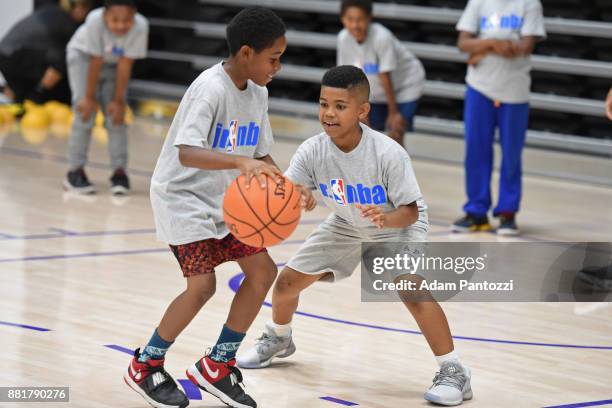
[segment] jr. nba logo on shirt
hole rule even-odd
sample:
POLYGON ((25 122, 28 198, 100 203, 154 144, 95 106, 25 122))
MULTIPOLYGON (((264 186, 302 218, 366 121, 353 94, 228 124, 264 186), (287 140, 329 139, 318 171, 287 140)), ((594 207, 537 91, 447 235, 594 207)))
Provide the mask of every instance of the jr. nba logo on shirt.
POLYGON ((228 143, 226 147, 226 151, 229 152, 234 152, 237 146, 238 125, 238 121, 236 120, 232 120, 231 122, 230 120, 229 130, 229 134, 228 143))
POLYGON ((250 122, 248 125, 240 126, 238 120, 230 120, 228 128, 225 128, 222 123, 217 123, 214 136, 212 148, 217 148, 222 149, 229 153, 234 152, 241 146, 258 146, 260 127, 254 122, 250 122))
POLYGON ((481 17, 480 26, 481 31, 493 31, 503 29, 517 30, 521 28, 523 24, 523 18, 515 14, 502 15, 498 13, 494 13, 489 16, 485 16, 481 17))
POLYGON ((341 205, 347 205, 347 202, 344 190, 344 183, 343 179, 331 179, 330 182, 333 197, 336 202, 341 205))
POLYGON ((386 192, 382 185, 377 184, 371 187, 369 187, 361 183, 354 185, 345 183, 343 179, 334 179, 330 179, 329 185, 320 182, 319 186, 322 196, 333 199, 338 204, 344 206, 355 203, 366 204, 385 204, 387 200, 386 192))

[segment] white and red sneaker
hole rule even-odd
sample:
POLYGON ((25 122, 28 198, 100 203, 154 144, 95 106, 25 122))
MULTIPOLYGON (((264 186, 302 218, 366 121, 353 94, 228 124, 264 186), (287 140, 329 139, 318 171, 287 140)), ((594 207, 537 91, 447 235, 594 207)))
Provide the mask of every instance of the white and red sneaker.
POLYGON ((144 363, 138 361, 140 354, 140 349, 137 349, 124 377, 126 384, 140 395, 152 406, 158 408, 183 408, 189 406, 189 401, 185 394, 179 389, 176 383, 163 367, 164 359, 151 359, 144 363))
POLYGON ((248 395, 244 391, 242 384, 242 375, 240 371, 236 366, 236 360, 232 359, 227 363, 213 361, 209 356, 205 356, 187 369, 186 373, 188 378, 197 386, 207 392, 215 396, 230 407, 239 408, 253 408, 257 407, 256 402, 248 395))

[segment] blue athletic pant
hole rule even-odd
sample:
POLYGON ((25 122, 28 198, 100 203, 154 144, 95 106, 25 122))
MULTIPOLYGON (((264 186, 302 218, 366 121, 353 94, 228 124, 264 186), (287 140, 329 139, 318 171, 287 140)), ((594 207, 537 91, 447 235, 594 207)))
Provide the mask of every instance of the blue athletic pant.
MULTIPOLYGON (((388 107, 386 103, 371 103, 371 109, 369 114, 370 126, 373 129, 385 132, 385 122, 388 115, 388 107)), ((409 132, 413 131, 413 120, 418 104, 418 100, 409 102, 399 103, 398 108, 401 114, 408 124, 406 130, 409 132)))
POLYGON ((493 166, 493 149, 495 129, 499 127, 502 158, 499 192, 499 201, 492 214, 497 215, 503 213, 515 213, 519 211, 521 196, 521 155, 525 140, 528 123, 529 107, 527 103, 516 104, 504 103, 499 104, 472 88, 468 86, 465 96, 464 113, 465 137, 465 186, 468 200, 463 208, 465 212, 477 216, 483 216, 487 214, 492 204, 490 186, 491 177, 493 166))

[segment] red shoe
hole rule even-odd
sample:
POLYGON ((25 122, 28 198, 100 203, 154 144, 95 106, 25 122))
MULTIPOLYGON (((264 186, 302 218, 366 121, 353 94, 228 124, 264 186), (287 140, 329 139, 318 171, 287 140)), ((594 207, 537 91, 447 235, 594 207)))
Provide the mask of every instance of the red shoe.
POLYGON ((240 370, 235 366, 236 362, 234 358, 227 363, 217 362, 206 356, 187 369, 186 373, 191 382, 207 392, 215 396, 228 405, 235 408, 253 408, 257 407, 256 402, 248 395, 244 391, 242 384, 243 379, 240 370))
POLYGON ((140 395, 152 406, 158 408, 183 408, 189 406, 189 401, 185 394, 178 388, 176 383, 163 367, 164 359, 157 360, 151 359, 144 363, 138 361, 140 354, 140 349, 137 349, 124 377, 126 384, 140 395))

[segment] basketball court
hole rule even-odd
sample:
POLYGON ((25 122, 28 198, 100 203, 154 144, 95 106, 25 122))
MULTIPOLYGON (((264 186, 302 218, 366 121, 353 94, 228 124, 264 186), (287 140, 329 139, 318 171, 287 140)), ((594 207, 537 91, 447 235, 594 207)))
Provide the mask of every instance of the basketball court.
MULTIPOLYGON (((49 136, 30 144, 14 131, 0 139, 0 262, 0 342, 4 349, 0 382, 4 386, 70 386, 70 403, 52 406, 93 407, 143 407, 147 404, 124 384, 122 377, 134 348, 144 345, 167 305, 185 286, 172 252, 156 240, 148 194, 149 180, 169 123, 138 118, 130 130, 130 171, 134 191, 127 197, 113 197, 109 194, 107 155, 103 139, 93 140, 88 174, 99 190, 95 196, 78 196, 61 191, 61 183, 67 168, 65 157, 67 139, 49 136)), ((318 284, 303 294, 293 326, 297 353, 265 370, 244 370, 246 390, 262 407, 329 408, 344 406, 383 407, 417 407, 429 405, 422 398, 438 366, 409 312, 397 303, 361 303, 359 272, 336 285, 318 284)), ((612 401, 612 309, 608 303, 444 303, 461 360, 472 368, 475 399, 464 404, 468 407, 552 407, 597 401, 600 406, 612 401)), ((520 220, 524 241, 610 241, 612 237, 612 191, 609 187, 527 174, 524 179, 524 208, 520 220)), ((166 369, 180 382, 195 407, 220 407, 218 400, 196 389, 186 380, 185 371, 216 340, 241 275, 237 263, 227 263, 217 269, 217 294, 175 343, 168 355, 166 369)), ((449 227, 464 200, 462 165, 429 159, 421 150, 413 155, 415 171, 430 210, 430 241, 501 241, 492 232, 466 236, 451 234, 449 227)), ((316 225, 329 213, 320 205, 313 212, 305 214, 295 233, 284 243, 269 250, 279 266, 286 262, 316 225)), ((291 130, 296 119, 272 117, 273 128, 282 130, 271 154, 284 170, 298 143, 291 130)), ((269 304, 265 305, 242 345, 250 347, 272 314, 269 304)), ((408 147, 418 142, 418 135, 406 137, 408 147)), ((1 406, 39 406, 35 403, 5 404, 1 406)))

